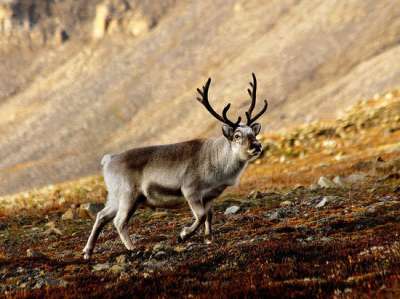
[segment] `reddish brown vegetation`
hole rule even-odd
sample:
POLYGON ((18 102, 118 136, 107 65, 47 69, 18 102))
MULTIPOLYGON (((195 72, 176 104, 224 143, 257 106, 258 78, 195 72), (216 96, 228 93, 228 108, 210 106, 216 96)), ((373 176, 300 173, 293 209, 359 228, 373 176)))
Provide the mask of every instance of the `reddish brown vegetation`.
POLYGON ((0 287, 5 297, 31 298, 88 297, 198 297, 202 298, 219 297, 267 296, 272 298, 351 297, 370 297, 395 298, 400 296, 399 282, 400 274, 400 189, 400 148, 398 144, 400 133, 397 129, 400 105, 396 98, 383 105, 381 101, 366 102, 356 109, 343 121, 295 130, 281 136, 268 137, 263 141, 271 148, 259 164, 253 164, 246 173, 239 187, 233 188, 216 203, 215 239, 212 245, 203 245, 201 233, 185 244, 177 244, 176 235, 182 226, 190 222, 190 213, 187 208, 165 211, 140 210, 131 222, 130 232, 136 241, 137 250, 130 253, 125 251, 114 230, 110 225, 102 234, 92 261, 85 263, 80 254, 92 224, 89 219, 59 220, 63 210, 49 211, 46 220, 40 212, 21 217, 8 215, 1 218, 0 235, 0 287), (309 188, 308 184, 317 182, 321 175, 332 177, 338 175, 345 176, 361 172, 365 177, 354 183, 332 188, 309 188), (49 234, 45 223, 53 220, 63 235, 49 234), (223 211, 233 204, 239 205, 241 209, 236 215, 224 216, 223 211), (41 257, 25 257, 28 248, 46 255, 41 257), (122 264, 122 269, 113 269, 121 255, 126 259, 122 264), (108 263, 108 268, 94 272, 95 265, 108 263), (33 289, 41 278, 54 280, 33 289), (341 126, 350 125, 352 115, 357 118, 354 125, 342 130, 341 126), (316 207, 325 196, 331 196, 324 206, 316 207), (249 191, 262 190, 248 198, 249 191))

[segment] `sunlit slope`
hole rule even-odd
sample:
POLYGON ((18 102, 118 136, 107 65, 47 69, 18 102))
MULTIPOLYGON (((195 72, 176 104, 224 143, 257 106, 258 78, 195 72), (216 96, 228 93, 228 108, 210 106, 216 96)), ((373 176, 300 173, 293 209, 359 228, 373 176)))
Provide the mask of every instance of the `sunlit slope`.
POLYGON ((0 102, 0 193, 5 194, 49 183, 86 175, 98 171, 100 157, 106 152, 123 150, 129 147, 157 143, 174 142, 202 135, 219 134, 216 121, 195 101, 195 89, 203 84, 210 75, 213 79, 209 97, 219 110, 227 100, 233 102, 232 113, 246 109, 248 104, 247 87, 251 72, 255 72, 259 81, 258 99, 269 98, 270 110, 261 121, 266 131, 319 118, 334 118, 336 112, 360 99, 400 85, 400 70, 398 66, 400 31, 400 8, 394 1, 359 1, 348 2, 306 1, 269 1, 265 4, 255 1, 193 1, 174 4, 148 33, 135 37, 118 34, 108 34, 99 41, 71 39, 59 47, 32 53, 32 59, 37 67, 28 80, 21 82, 14 92, 3 97, 0 102))

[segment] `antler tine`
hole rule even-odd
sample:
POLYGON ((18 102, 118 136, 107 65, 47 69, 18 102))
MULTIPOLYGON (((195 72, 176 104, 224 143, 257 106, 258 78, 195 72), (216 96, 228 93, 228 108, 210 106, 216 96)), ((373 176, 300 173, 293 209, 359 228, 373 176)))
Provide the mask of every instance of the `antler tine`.
POLYGON ((247 120, 249 123, 251 115, 255 107, 256 101, 257 83, 256 77, 254 73, 252 73, 253 82, 249 82, 251 87, 252 87, 252 91, 249 89, 247 89, 248 92, 251 98, 251 103, 249 108, 247 112, 246 113, 247 120))
POLYGON ((238 117, 238 119, 236 123, 234 123, 228 119, 227 114, 228 111, 231 105, 230 103, 225 106, 223 110, 222 116, 217 113, 211 106, 209 102, 208 95, 209 85, 210 87, 211 82, 211 78, 209 78, 206 83, 202 88, 202 90, 198 89, 197 87, 197 91, 201 96, 201 98, 197 96, 197 100, 202 103, 205 107, 215 118, 224 123, 234 128, 237 127, 241 120, 241 117, 238 117))
POLYGON ((231 122, 228 118, 227 115, 227 113, 230 108, 231 104, 229 104, 231 103, 227 104, 223 110, 223 117, 227 123, 231 125, 233 127, 237 127, 239 124, 241 120, 241 117, 239 116, 236 122, 236 123, 231 122))
POLYGON ((252 90, 248 89, 248 92, 251 98, 251 102, 250 106, 248 110, 245 114, 246 114, 247 121, 247 125, 251 124, 255 121, 267 110, 268 104, 267 100, 264 100, 264 106, 260 112, 253 117, 251 115, 255 107, 256 102, 257 82, 256 77, 254 73, 252 73, 253 82, 250 82, 250 86, 252 87, 252 90))
POLYGON ((246 112, 246 115, 249 121, 249 118, 251 120, 246 123, 249 125, 256 121, 267 109, 268 108, 268 104, 267 100, 264 100, 264 106, 261 111, 252 118, 251 119, 250 118, 252 116, 248 115, 248 112, 246 112))

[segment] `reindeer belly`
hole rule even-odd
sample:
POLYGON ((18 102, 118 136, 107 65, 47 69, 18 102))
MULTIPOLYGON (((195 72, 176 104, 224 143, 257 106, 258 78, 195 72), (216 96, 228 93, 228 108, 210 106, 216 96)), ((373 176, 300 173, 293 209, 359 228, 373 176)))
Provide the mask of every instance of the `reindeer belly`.
POLYGON ((181 189, 177 187, 165 186, 154 183, 151 183, 147 188, 145 193, 147 198, 146 203, 151 206, 156 207, 161 207, 170 208, 182 205, 185 201, 181 189))

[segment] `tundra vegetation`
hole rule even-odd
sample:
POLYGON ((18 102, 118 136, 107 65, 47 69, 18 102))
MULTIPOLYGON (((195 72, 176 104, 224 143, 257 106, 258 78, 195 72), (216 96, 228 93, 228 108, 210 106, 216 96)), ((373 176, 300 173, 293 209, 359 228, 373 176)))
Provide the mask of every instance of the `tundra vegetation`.
POLYGON ((140 208, 127 228, 136 249, 128 252, 118 239, 117 233, 110 224, 104 228, 95 250, 96 258, 88 261, 83 260, 81 252, 97 211, 101 209, 106 193, 102 177, 94 176, 0 198, 0 291, 4 297, 30 298, 91 297, 199 297, 268 296, 272 298, 298 297, 303 298, 317 297, 322 298, 371 297, 394 298, 399 296, 400 254, 399 232, 400 228, 400 92, 396 90, 358 103, 340 118, 329 122, 316 122, 275 134, 266 133, 259 138, 265 150, 263 156, 251 164, 243 175, 239 186, 229 188, 215 201, 214 240, 212 244, 204 244, 202 235, 196 235, 184 243, 178 243, 176 232, 192 221, 192 214, 187 206, 173 210, 140 208))

